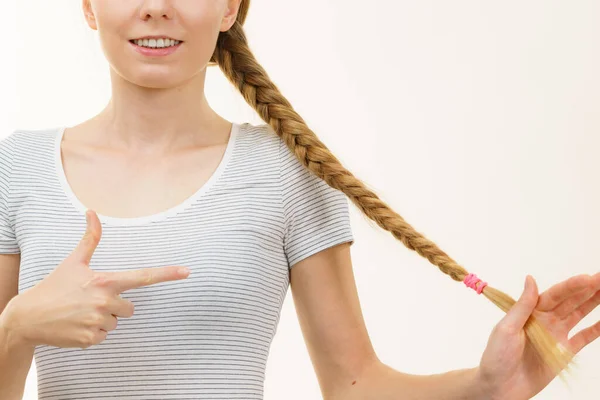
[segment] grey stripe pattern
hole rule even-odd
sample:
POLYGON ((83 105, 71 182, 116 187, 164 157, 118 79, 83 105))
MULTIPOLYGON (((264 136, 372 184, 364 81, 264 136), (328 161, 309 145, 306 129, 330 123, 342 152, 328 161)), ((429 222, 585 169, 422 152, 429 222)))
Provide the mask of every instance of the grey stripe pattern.
MULTIPOLYGON (((258 125, 235 123, 226 156, 209 181, 187 201, 165 212, 142 218, 114 218, 101 216, 103 235, 89 266, 96 271, 118 271, 159 266, 186 265, 193 270, 188 278, 130 290, 120 296, 135 303, 135 315, 130 318, 119 319, 117 329, 110 332, 104 342, 86 349, 38 345, 35 351, 39 400, 122 399, 262 399, 266 364, 272 340, 276 332, 282 305, 288 290, 290 269, 301 260, 336 244, 353 241, 347 198, 342 192, 333 189, 302 166, 268 124, 258 125)), ((85 231, 85 208, 70 191, 58 159, 63 127, 43 130, 17 130, 0 142, 0 253, 21 253, 19 292, 27 290, 39 282, 72 252, 85 231)))

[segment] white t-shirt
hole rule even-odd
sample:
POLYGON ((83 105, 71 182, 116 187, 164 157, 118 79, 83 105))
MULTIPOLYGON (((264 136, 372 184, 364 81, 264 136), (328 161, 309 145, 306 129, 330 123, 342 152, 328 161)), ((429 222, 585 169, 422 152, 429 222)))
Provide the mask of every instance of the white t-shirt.
MULTIPOLYGON (((160 283, 123 292, 120 296, 135 303, 135 314, 130 318, 119 318, 117 329, 109 332, 106 341, 85 349, 38 345, 35 350, 39 400, 124 399, 262 399, 267 358, 289 284, 289 272, 295 263, 322 250, 343 242, 353 243, 347 197, 314 175, 299 162, 268 124, 258 125, 234 123, 227 149, 217 169, 201 189, 181 204, 158 214, 135 218, 118 218, 99 215, 102 226, 102 237, 89 266, 96 271, 121 271, 159 266, 184 265, 193 270, 187 279, 160 283)), ((0 253, 20 253, 19 294, 37 284, 72 252, 86 231, 85 208, 73 194, 65 178, 59 147, 64 127, 42 130, 16 130, 0 142, 0 253)))

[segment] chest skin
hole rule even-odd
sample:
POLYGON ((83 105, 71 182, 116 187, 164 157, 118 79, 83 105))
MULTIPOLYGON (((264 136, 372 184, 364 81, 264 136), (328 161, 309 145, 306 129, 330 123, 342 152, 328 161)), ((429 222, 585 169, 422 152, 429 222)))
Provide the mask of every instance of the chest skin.
POLYGON ((190 147, 162 155, 146 154, 126 154, 109 149, 91 145, 78 138, 86 132, 75 127, 67 129, 61 142, 61 160, 67 180, 72 191, 82 204, 100 214, 120 218, 132 218, 155 214, 171 208, 183 202, 201 188, 215 171, 225 152, 227 143, 213 145, 202 147, 190 147))

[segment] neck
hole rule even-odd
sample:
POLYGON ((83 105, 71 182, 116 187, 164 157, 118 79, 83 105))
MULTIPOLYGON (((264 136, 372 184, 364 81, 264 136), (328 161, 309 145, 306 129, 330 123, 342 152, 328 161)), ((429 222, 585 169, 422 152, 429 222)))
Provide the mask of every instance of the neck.
POLYGON ((146 152, 164 152, 190 146, 205 146, 225 141, 230 124, 210 108, 204 93, 205 69, 197 74, 190 80, 168 88, 150 88, 141 86, 125 80, 111 68, 112 96, 109 102, 102 112, 94 118, 100 136, 96 140, 112 148, 125 151, 146 152))

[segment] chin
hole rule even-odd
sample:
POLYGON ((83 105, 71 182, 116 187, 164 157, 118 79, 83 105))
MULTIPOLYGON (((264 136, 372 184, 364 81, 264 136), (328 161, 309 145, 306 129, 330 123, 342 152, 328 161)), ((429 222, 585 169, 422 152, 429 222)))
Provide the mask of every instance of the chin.
MULTIPOLYGON (((138 86, 155 89, 166 89, 179 86, 187 79, 183 79, 179 74, 175 74, 163 71, 131 71, 126 74, 120 74, 122 78, 129 82, 138 86)), ((151 67, 146 69, 152 69, 151 67)))

